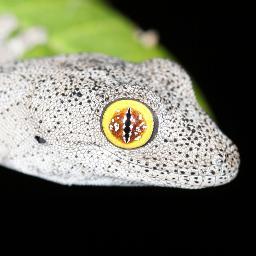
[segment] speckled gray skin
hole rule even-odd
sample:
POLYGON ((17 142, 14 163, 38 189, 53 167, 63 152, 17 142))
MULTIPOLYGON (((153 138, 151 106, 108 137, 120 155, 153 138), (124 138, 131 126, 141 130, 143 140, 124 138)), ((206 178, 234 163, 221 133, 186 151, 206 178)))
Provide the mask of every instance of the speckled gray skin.
POLYGON ((189 76, 180 66, 167 60, 155 59, 138 64, 125 62, 118 59, 98 54, 82 54, 76 55, 62 56, 9 63, 0 67, 0 163, 4 166, 32 175, 63 184, 100 185, 148 185, 187 188, 201 188, 220 185, 229 182, 237 175, 239 164, 239 155, 236 147, 219 129, 200 107, 196 101, 189 76), (109 103, 122 98, 135 99, 147 104, 158 118, 158 129, 153 139, 143 147, 131 150, 120 149, 109 142, 104 135, 101 128, 101 118, 103 110, 109 103))

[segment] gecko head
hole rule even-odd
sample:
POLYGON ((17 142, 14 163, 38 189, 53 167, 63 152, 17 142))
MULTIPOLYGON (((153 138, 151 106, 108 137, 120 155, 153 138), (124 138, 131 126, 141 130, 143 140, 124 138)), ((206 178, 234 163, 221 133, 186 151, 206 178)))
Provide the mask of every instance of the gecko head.
MULTIPOLYGON (((223 134, 218 127, 199 106, 194 94, 190 78, 180 66, 167 60, 156 59, 137 64, 124 62, 117 59, 99 55, 82 55, 73 57, 63 57, 57 60, 56 75, 51 67, 51 79, 42 88, 44 95, 42 105, 38 103, 40 99, 34 100, 34 104, 37 108, 37 113, 33 113, 33 121, 37 118, 39 135, 43 137, 40 141, 47 142, 42 147, 52 146, 55 152, 59 152, 60 160, 56 164, 56 155, 54 165, 57 170, 64 170, 65 175, 55 180, 62 183, 83 184, 136 185, 146 185, 187 188, 200 188, 219 185, 229 182, 237 175, 239 164, 239 154, 237 149, 230 139, 223 134), (48 99, 47 86, 56 88, 52 97, 52 88, 49 94, 52 98, 48 99), (49 103, 44 104, 47 98, 49 103)), ((41 97, 42 93, 36 93, 41 97)), ((45 80, 40 76, 41 81, 45 80)))
MULTIPOLYGON (((148 122, 147 118, 143 118, 143 125, 131 114, 130 123, 126 121, 129 119, 128 111, 133 113, 141 110, 132 108, 123 108, 126 112, 126 117, 118 119, 113 118, 107 122, 105 129, 109 130, 110 136, 106 131, 101 148, 106 158, 103 162, 108 163, 103 173, 114 177, 121 178, 122 182, 128 182, 139 185, 173 186, 184 188, 200 188, 219 185, 227 183, 235 177, 237 173, 239 164, 239 156, 237 148, 230 139, 227 138, 207 115, 196 105, 190 105, 186 103, 176 102, 176 107, 174 98, 172 107, 165 105, 160 99, 158 108, 154 109, 149 108, 152 112, 153 122, 148 122), (143 140, 145 131, 150 131, 150 136, 143 140), (112 140, 113 135, 116 139, 112 140), (142 127, 146 127, 144 131, 142 127), (135 139, 139 137, 139 141, 135 139)), ((102 122, 104 127, 106 119, 103 118, 102 122)), ((118 111, 116 116, 114 117, 120 117, 118 111)), ((120 104, 125 100, 121 99, 120 104)))
POLYGON ((129 82, 120 92, 114 94, 112 101, 103 109, 101 118, 104 136, 101 147, 111 161, 107 166, 107 173, 111 173, 113 177, 120 178, 125 182, 137 184, 164 186, 174 186, 184 188, 200 188, 224 184, 230 181, 237 175, 239 163, 239 154, 237 148, 229 138, 223 134, 219 128, 201 108, 198 104, 193 91, 190 78, 182 68, 176 64, 163 60, 156 59, 139 64, 130 67, 130 71, 133 75, 133 82, 129 82))

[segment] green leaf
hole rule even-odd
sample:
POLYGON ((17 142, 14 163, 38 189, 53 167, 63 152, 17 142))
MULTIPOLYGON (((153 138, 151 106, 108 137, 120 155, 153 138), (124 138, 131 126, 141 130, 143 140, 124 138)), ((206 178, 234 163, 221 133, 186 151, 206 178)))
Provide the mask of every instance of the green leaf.
MULTIPOLYGON (((4 13, 8 13, 16 15, 20 23, 22 30, 32 26, 39 26, 43 27, 47 30, 49 37, 47 45, 43 46, 39 46, 27 53, 23 58, 47 56, 65 53, 86 52, 98 52, 119 57, 125 60, 134 61, 142 61, 151 58, 157 57, 175 59, 165 48, 160 45, 150 48, 143 45, 139 39, 135 35, 138 28, 134 23, 109 6, 105 1, 101 0, 9 0, 0 2, 0 15, 4 13)), ((199 103, 204 109, 208 113, 213 116, 208 105, 198 87, 194 85, 197 98, 199 103)))

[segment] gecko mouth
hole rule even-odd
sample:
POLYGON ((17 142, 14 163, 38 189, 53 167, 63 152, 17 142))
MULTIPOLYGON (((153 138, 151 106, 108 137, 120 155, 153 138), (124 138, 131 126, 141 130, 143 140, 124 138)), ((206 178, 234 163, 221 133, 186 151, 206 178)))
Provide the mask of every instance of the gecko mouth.
MULTIPOLYGON (((236 147, 231 148, 227 154, 226 159, 222 159, 222 161, 216 161, 215 163, 211 162, 207 165, 202 166, 198 165, 196 169, 188 167, 176 168, 168 168, 164 170, 152 168, 148 166, 132 162, 109 150, 105 148, 100 147, 99 145, 91 144, 86 144, 82 142, 79 142, 80 145, 84 145, 84 147, 88 146, 92 147, 96 147, 98 151, 109 154, 115 157, 115 161, 117 159, 128 164, 132 170, 132 166, 141 167, 139 168, 146 169, 149 171, 146 175, 150 175, 150 171, 152 173, 163 173, 166 175, 172 174, 179 175, 185 175, 189 176, 196 175, 199 170, 199 176, 213 176, 211 177, 218 176, 224 176, 222 177, 228 176, 235 177, 238 171, 239 163, 238 158, 239 160, 239 154, 236 147), (213 166, 221 171, 216 171, 212 172, 213 166), (232 161, 229 160, 232 159, 232 161)), ((175 160, 170 161, 174 164, 175 160)), ((70 151, 70 148, 65 149, 70 151)))
MULTIPOLYGON (((165 170, 152 168, 148 166, 131 161, 124 156, 120 156, 117 152, 113 152, 106 148, 98 145, 92 144, 86 144, 81 141, 74 143, 76 148, 78 144, 85 147, 91 147, 98 152, 102 152, 108 159, 113 159, 113 167, 117 159, 127 164, 126 169, 132 172, 134 171, 134 177, 125 177, 125 171, 121 165, 116 167, 118 169, 122 169, 124 171, 124 175, 120 175, 120 180, 121 183, 127 182, 127 184, 138 186, 138 185, 159 186, 166 186, 170 187, 174 186, 178 187, 179 181, 180 179, 185 178, 192 179, 198 176, 200 180, 205 180, 210 178, 217 181, 208 185, 204 185, 204 187, 211 186, 221 185, 227 183, 236 177, 238 172, 239 162, 239 154, 237 149, 234 144, 229 144, 225 149, 223 148, 224 157, 219 162, 217 158, 215 162, 210 161, 207 165, 199 166, 193 166, 197 168, 186 167, 178 168, 173 167, 175 160, 170 160, 170 169, 167 165, 165 170), (139 173, 148 178, 146 182, 142 180, 138 181, 138 176, 136 171, 135 166, 141 169, 139 173), (173 178, 176 183, 171 183, 173 178), (145 169, 148 171, 144 173, 145 169), (212 169, 215 172, 211 172, 212 169)), ((109 173, 104 173, 104 177, 108 177, 117 180, 119 177, 114 177, 116 176, 109 173)), ((95 169, 95 175, 98 176, 102 175, 102 170, 95 169)), ((71 150, 70 147, 65 150, 71 150)), ((199 189, 200 184, 197 187, 199 189)), ((63 148, 60 144, 59 146, 63 148)), ((196 185, 194 186, 196 189, 196 185)))
MULTIPOLYGON (((195 175, 195 170, 191 168, 186 168, 184 167, 177 170, 173 169, 174 170, 168 169, 166 170, 154 169, 144 165, 138 164, 136 164, 137 167, 142 167, 140 168, 146 169, 153 173, 163 173, 166 175, 177 175, 177 179, 180 176, 190 176, 213 177, 217 177, 221 180, 222 184, 229 182, 224 180, 228 179, 231 180, 235 178, 238 172, 239 163, 237 160, 236 164, 231 167, 227 168, 224 164, 222 164, 221 168, 225 168, 229 171, 223 172, 213 172, 209 171, 212 169, 212 164, 206 165, 202 167, 198 165, 198 170, 196 171, 200 170, 200 174, 195 175)), ((116 154, 104 148, 105 149, 103 149, 97 145, 93 145, 91 146, 95 146, 100 150, 104 152, 104 151, 114 156, 120 160, 125 162, 131 166, 136 165, 132 162, 117 155, 116 154)), ((233 153, 237 154, 237 158, 233 156, 233 158, 239 159, 238 154, 238 151, 234 149, 233 153)), ((154 179, 151 184, 154 185, 154 179)), ((149 172, 146 174, 150 176, 150 173, 149 172)), ((151 177, 155 179, 155 176, 154 175, 151 177)))

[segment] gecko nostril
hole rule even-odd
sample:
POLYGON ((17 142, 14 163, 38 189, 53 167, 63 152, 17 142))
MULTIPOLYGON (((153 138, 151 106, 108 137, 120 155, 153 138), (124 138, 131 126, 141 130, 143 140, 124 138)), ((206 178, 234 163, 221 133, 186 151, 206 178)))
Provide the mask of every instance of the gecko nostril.
POLYGON ((45 144, 46 142, 47 141, 43 138, 39 136, 36 136, 34 137, 36 141, 40 144, 45 144))
POLYGON ((215 165, 220 166, 218 167, 222 166, 225 160, 225 156, 224 156, 221 154, 217 154, 212 160, 212 164, 215 165))
POLYGON ((227 162, 232 168, 233 169, 237 169, 239 165, 240 162, 239 153, 236 147, 232 147, 234 148, 230 148, 230 153, 229 151, 226 155, 227 162))

